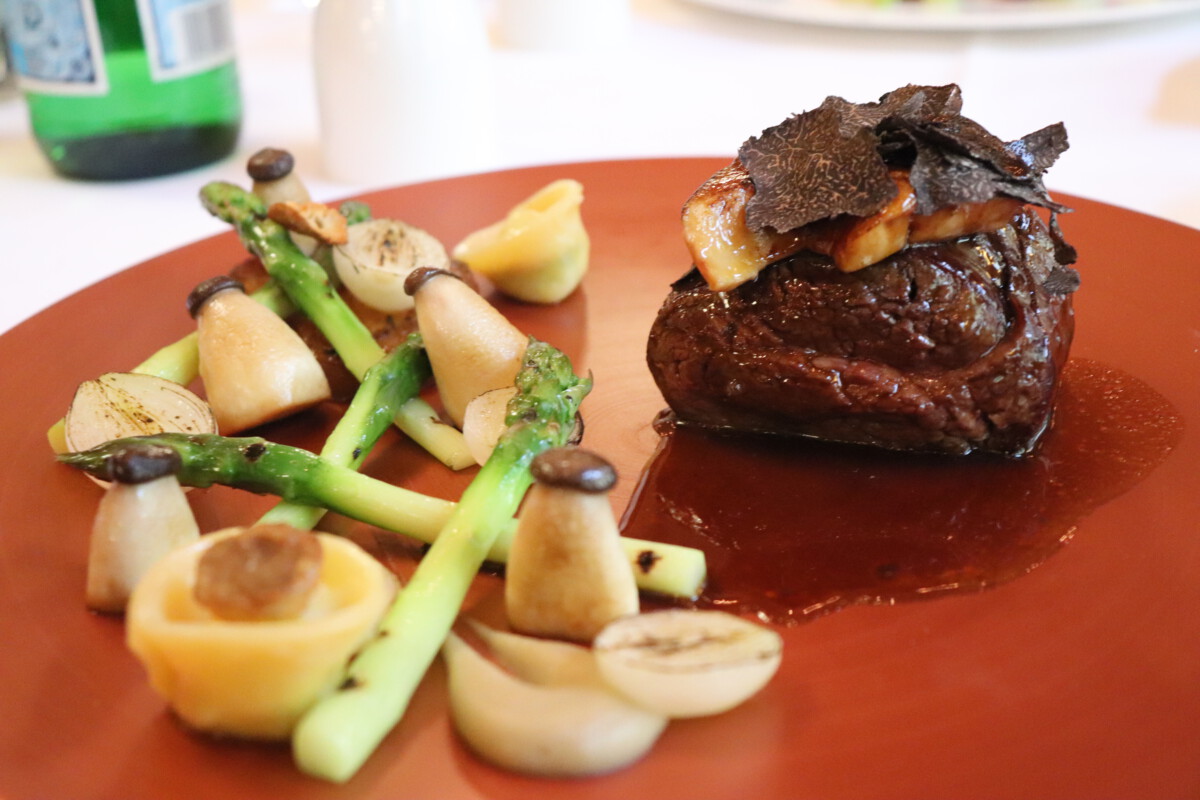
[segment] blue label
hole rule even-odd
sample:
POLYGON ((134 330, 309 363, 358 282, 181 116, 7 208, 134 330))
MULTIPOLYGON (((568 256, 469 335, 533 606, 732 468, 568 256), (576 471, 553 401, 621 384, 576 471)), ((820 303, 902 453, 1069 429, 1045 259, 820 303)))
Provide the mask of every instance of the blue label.
POLYGON ((168 80, 212 68, 233 60, 235 53, 232 33, 231 8, 229 0, 138 0, 138 8, 152 74, 156 80, 168 80))
POLYGON ((154 29, 157 39, 160 44, 159 59, 159 65, 164 69, 178 68, 185 59, 181 58, 179 37, 174 35, 168 26, 168 21, 184 7, 198 5, 192 0, 152 0, 148 5, 152 10, 154 29))
MULTIPOLYGON (((97 21, 95 0, 0 0, 10 44, 12 67, 24 89, 41 93, 102 95, 109 91, 103 48, 97 21)), ((169 81, 223 65, 235 59, 230 0, 136 0, 152 80, 169 81)), ((99 0, 103 12, 105 3, 113 0, 99 0)))
POLYGON ((58 91, 86 93, 101 93, 107 90, 102 48, 92 6, 82 0, 22 0, 5 4, 5 22, 10 42, 12 66, 24 85, 53 87, 58 91))

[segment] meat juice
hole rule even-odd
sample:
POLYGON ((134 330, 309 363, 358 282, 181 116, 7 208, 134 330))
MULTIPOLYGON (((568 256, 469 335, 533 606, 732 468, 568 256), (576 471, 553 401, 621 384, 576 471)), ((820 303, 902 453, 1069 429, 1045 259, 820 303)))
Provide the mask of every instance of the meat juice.
POLYGON ((655 424, 661 438, 621 522, 624 535, 703 548, 708 558, 709 582, 697 605, 753 615, 778 624, 794 624, 852 604, 899 602, 983 589, 1017 578, 1043 563, 1071 539, 1079 523, 1093 510, 1132 488, 1166 458, 1182 436, 1183 420, 1163 397, 1136 378, 1088 360, 1072 360, 1062 373, 1054 422, 1035 454, 1018 460, 986 455, 955 457, 896 453, 789 438, 711 432, 676 424, 665 412, 655 424))

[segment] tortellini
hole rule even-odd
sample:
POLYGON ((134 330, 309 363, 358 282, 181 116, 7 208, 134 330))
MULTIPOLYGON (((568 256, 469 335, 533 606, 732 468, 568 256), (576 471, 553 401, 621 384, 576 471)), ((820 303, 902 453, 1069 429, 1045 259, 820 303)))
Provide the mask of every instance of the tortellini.
POLYGON ((316 534, 322 546, 321 575, 304 611, 293 619, 266 621, 229 621, 221 619, 195 598, 193 591, 197 563, 205 550, 224 537, 236 535, 241 529, 233 528, 207 535, 195 544, 169 554, 153 566, 133 591, 126 614, 128 645, 146 667, 152 686, 187 725, 209 733, 264 740, 286 739, 301 715, 314 701, 337 686, 349 657, 370 637, 397 590, 395 577, 354 543, 329 534, 316 534))
POLYGON ((578 181, 563 179, 551 183, 513 208, 503 220, 467 236, 453 251, 454 257, 491 281, 502 293, 527 302, 549 304, 564 300, 582 281, 589 263, 590 241, 582 220, 583 187, 578 181))

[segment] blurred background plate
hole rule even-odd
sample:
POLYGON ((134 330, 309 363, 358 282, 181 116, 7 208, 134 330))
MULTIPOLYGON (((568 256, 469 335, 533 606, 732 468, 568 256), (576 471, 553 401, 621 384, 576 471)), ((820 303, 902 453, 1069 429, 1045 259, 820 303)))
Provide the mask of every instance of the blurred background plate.
POLYGON ((852 0, 685 0, 691 3, 756 17, 777 19, 809 24, 850 28, 927 31, 969 31, 1055 29, 1121 23, 1200 11, 1200 0, 957 0, 899 0, 886 4, 852 0))

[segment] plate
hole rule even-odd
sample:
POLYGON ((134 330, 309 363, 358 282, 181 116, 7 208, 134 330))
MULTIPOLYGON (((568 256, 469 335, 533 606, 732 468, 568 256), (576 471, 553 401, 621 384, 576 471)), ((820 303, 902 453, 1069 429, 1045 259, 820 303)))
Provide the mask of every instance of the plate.
MULTIPOLYGON (((1199 341, 1195 321, 1200 292, 1190 255, 1200 250, 1200 231, 1083 199, 1062 198, 1078 210, 1063 220, 1067 235, 1083 254, 1075 357, 1104 363, 1153 387, 1187 422, 1173 452, 1140 482, 1080 520, 1068 545, 1032 572, 991 590, 891 606, 857 606, 784 630, 787 646, 782 672, 759 697, 724 717, 673 723, 647 759, 618 774, 585 781, 547 781, 512 776, 477 762, 457 743, 447 718, 440 666, 430 672, 403 721, 354 779, 340 787, 305 778, 294 771, 286 748, 214 740, 186 732, 167 712, 124 647, 122 623, 83 610, 86 543, 99 489, 50 458, 43 432, 65 408, 77 383, 102 371, 125 368, 190 328, 182 298, 193 285, 244 258, 232 234, 204 240, 122 272, 63 301, 0 337, 1 396, 6 417, 0 474, 0 796, 6 798, 430 798, 822 798, 1183 797, 1200 793, 1200 580, 1200 539, 1194 532, 1200 509, 1199 341)), ((678 223, 681 203, 724 160, 667 159, 574 164, 470 176, 365 195, 377 214, 405 218, 449 242, 501 216, 508 207, 556 177, 575 177, 587 187, 584 214, 594 242, 593 266, 582 290, 550 310, 505 304, 520 326, 558 345, 594 374, 597 389, 585 404, 588 444, 612 458, 622 476, 612 501, 624 508, 658 439, 650 423, 662 404, 643 362, 646 333, 669 283, 689 266, 678 223)), ((467 476, 448 476, 394 437, 367 469, 452 498, 467 476)), ((269 505, 265 498, 216 488, 192 497, 204 529, 248 521, 269 505)), ((316 447, 325 418, 319 414, 269 430, 272 436, 316 447)), ((496 579, 481 578, 470 603, 484 612, 496 596, 496 579)))
POLYGON ((1200 0, 923 0, 897 0, 893 3, 876 5, 868 0, 686 0, 691 3, 751 16, 817 25, 863 29, 933 31, 994 31, 1072 28, 1146 20, 1200 10, 1200 0))

